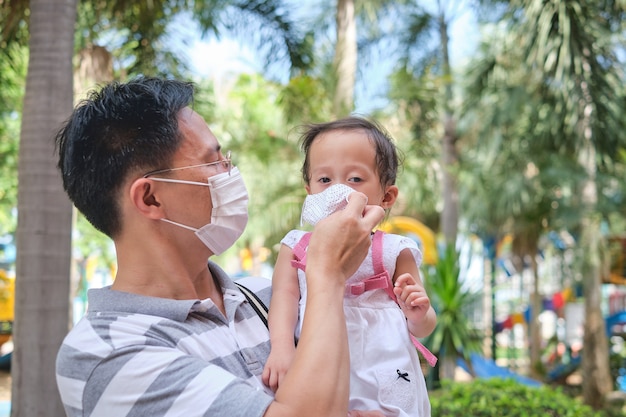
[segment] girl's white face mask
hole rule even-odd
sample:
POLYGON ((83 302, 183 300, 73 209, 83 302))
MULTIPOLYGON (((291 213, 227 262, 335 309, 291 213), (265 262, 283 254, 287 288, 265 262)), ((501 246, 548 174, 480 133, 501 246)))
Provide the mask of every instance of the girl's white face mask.
POLYGON ((305 223, 313 225, 335 212, 344 208, 348 202, 348 197, 350 193, 355 192, 352 188, 343 184, 336 184, 331 186, 319 193, 308 195, 305 199, 302 210, 301 219, 301 225, 305 223))
MULTIPOLYGON (((198 182, 170 179, 166 182, 173 182, 206 186, 210 188, 212 203, 211 223, 205 225, 198 229, 163 218, 161 220, 195 232, 196 236, 217 256, 232 246, 241 235, 246 227, 248 219, 248 193, 239 171, 236 167, 232 167, 230 174, 226 172, 209 177, 206 184, 198 182)), ((163 179, 151 178, 158 181, 163 179)))

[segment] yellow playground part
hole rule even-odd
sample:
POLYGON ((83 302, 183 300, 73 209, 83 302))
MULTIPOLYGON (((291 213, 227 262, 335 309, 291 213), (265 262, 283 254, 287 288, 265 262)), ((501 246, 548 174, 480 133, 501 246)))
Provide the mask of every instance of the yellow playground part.
POLYGON ((384 232, 397 234, 409 237, 415 240, 423 254, 423 263, 429 265, 433 265, 437 263, 438 256, 435 233, 425 225, 417 220, 410 217, 402 216, 394 216, 384 221, 378 228, 384 232))
POLYGON ((12 331, 12 327, 14 316, 14 295, 15 279, 7 274, 4 270, 0 269, 0 346, 10 338, 12 331))
POLYGON ((0 321, 8 321, 12 322, 14 315, 14 292, 15 282, 14 278, 10 277, 4 270, 0 269, 0 321))

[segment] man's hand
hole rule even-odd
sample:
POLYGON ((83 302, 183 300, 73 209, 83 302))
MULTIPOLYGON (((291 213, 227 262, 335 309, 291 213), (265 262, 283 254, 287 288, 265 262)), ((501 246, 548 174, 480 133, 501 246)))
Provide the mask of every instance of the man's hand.
POLYGON ((322 275, 336 276, 340 274, 346 279, 352 275, 365 258, 371 242, 371 230, 384 218, 384 210, 379 206, 367 206, 367 196, 359 192, 353 192, 350 196, 347 206, 343 209, 322 220, 315 226, 307 252, 307 273, 310 267, 314 268, 322 275))

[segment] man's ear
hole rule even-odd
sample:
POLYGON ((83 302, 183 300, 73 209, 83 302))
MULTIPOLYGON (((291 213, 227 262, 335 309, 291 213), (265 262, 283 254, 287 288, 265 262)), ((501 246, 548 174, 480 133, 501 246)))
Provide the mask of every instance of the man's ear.
POLYGON ((382 201, 381 206, 384 210, 391 208, 397 199, 399 191, 398 187, 395 185, 391 185, 386 188, 384 196, 382 201))
POLYGON ((129 192, 130 201, 137 211, 148 218, 159 219, 164 218, 162 209, 158 197, 155 193, 155 186, 154 182, 147 178, 138 178, 131 186, 129 192))

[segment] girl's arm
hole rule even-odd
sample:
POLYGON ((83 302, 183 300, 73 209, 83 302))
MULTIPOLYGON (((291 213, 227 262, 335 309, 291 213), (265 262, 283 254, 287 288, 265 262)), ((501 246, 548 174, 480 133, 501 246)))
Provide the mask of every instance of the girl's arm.
POLYGON ((295 354, 294 333, 298 318, 298 307, 300 295, 298 282, 297 271, 291 264, 293 257, 292 249, 285 245, 281 245, 272 279, 272 294, 268 316, 268 325, 270 333, 271 351, 262 376, 263 382, 273 390, 276 391, 288 369, 295 354))
POLYGON ((399 304, 407 319, 407 325, 410 332, 414 337, 421 338, 430 335, 436 326, 436 315, 429 298, 422 283, 418 267, 414 257, 409 249, 405 249, 400 252, 396 262, 396 267, 393 279, 394 285, 394 292, 398 300, 399 304))

